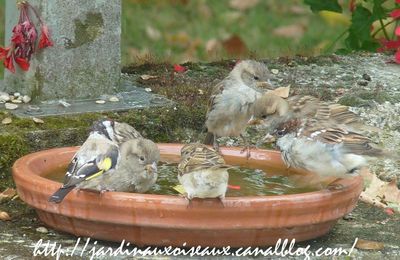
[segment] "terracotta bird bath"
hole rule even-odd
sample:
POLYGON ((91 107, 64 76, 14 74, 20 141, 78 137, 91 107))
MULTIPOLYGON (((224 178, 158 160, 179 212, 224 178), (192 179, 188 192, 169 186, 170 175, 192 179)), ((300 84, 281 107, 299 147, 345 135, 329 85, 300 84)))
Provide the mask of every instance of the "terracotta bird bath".
MULTIPOLYGON (((67 147, 36 152, 23 157, 16 161, 12 169, 18 193, 23 201, 35 209, 40 219, 50 227, 76 235, 111 241, 120 241, 125 240, 137 245, 174 246, 181 246, 185 243, 189 246, 229 246, 233 247, 273 245, 280 238, 295 238, 297 242, 307 240, 326 234, 341 217, 348 213, 354 208, 362 189, 362 177, 354 177, 338 180, 337 184, 343 185, 341 189, 334 190, 324 189, 318 191, 288 195, 231 197, 225 198, 223 208, 218 200, 195 200, 189 208, 185 199, 178 196, 111 192, 107 192, 101 195, 89 192, 73 190, 60 204, 48 203, 48 197, 60 187, 60 183, 44 178, 44 175, 67 164, 79 147, 67 147)), ((248 166, 252 168, 262 167, 284 168, 279 152, 264 150, 253 150, 248 161, 245 153, 240 153, 241 148, 220 148, 228 164, 248 166)), ((158 144, 163 161, 178 162, 181 144, 158 144)))

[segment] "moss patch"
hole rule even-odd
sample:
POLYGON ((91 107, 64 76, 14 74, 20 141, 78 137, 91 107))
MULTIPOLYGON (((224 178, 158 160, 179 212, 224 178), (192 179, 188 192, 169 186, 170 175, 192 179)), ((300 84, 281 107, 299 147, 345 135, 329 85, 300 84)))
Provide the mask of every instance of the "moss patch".
POLYGON ((23 137, 17 134, 5 134, 0 136, 0 152, 1 150, 0 157, 0 190, 2 190, 6 187, 12 186, 11 173, 10 169, 15 160, 22 156, 26 154, 30 151, 29 145, 26 142, 23 137))
POLYGON ((74 20, 75 26, 75 41, 70 43, 66 47, 66 49, 70 49, 79 47, 87 43, 93 42, 98 36, 102 34, 104 23, 103 17, 102 17, 101 13, 88 12, 84 21, 77 19, 74 20))

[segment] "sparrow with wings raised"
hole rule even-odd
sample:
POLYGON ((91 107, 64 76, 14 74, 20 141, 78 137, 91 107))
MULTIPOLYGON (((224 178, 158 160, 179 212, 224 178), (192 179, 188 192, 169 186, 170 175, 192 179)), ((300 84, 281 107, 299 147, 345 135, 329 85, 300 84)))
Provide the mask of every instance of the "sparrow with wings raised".
POLYGON ((330 122, 320 122, 314 119, 306 118, 301 119, 295 118, 281 123, 272 134, 277 138, 277 145, 280 149, 282 158, 287 167, 300 168, 320 175, 324 177, 330 176, 335 177, 344 177, 356 173, 358 169, 368 164, 368 158, 384 156, 389 156, 387 152, 375 146, 372 140, 362 134, 351 131, 340 125, 334 124, 330 122))
POLYGON ((349 107, 339 104, 322 101, 316 97, 297 95, 284 99, 270 92, 264 94, 255 102, 254 113, 255 118, 263 118, 263 124, 273 129, 274 128, 281 123, 290 119, 299 118, 311 118, 321 122, 330 122, 336 124, 346 125, 347 129, 358 132, 363 131, 379 131, 377 128, 365 125, 362 121, 356 114, 349 110, 349 107))
POLYGON ((178 179, 180 183, 184 188, 186 193, 185 196, 189 201, 193 198, 216 198, 223 199, 227 190, 229 176, 228 171, 229 167, 225 165, 225 161, 219 153, 203 144, 197 143, 191 143, 193 144, 188 144, 182 147, 181 152, 181 160, 178 166, 178 179))
POLYGON ((248 148, 248 143, 242 134, 246 127, 249 120, 253 116, 254 103, 262 94, 262 88, 271 88, 270 81, 270 73, 265 64, 251 60, 245 60, 238 63, 233 69, 228 76, 215 86, 211 95, 208 107, 205 124, 208 132, 204 144, 213 144, 215 150, 219 151, 217 138, 227 136, 241 136, 248 148))
POLYGON ((57 203, 61 202, 68 193, 73 189, 93 180, 108 171, 115 170, 121 158, 120 151, 119 142, 123 142, 130 138, 141 137, 141 135, 132 127, 126 124, 112 121, 113 120, 104 119, 98 121, 93 124, 89 136, 71 160, 64 178, 63 186, 52 195, 48 201, 57 203))

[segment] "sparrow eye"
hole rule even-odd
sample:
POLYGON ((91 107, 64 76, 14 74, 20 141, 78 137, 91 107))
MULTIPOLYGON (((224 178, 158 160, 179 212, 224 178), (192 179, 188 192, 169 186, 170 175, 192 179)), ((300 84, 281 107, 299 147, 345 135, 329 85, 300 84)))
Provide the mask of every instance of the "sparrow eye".
POLYGON ((285 131, 283 130, 278 130, 277 133, 278 136, 282 137, 285 133, 285 131))
POLYGON ((255 79, 253 80, 259 80, 259 77, 257 76, 252 77, 255 79))
POLYGON ((266 119, 267 117, 267 115, 262 115, 261 117, 262 119, 266 119))
POLYGON ((143 162, 145 160, 144 156, 140 156, 139 159, 139 160, 143 162))

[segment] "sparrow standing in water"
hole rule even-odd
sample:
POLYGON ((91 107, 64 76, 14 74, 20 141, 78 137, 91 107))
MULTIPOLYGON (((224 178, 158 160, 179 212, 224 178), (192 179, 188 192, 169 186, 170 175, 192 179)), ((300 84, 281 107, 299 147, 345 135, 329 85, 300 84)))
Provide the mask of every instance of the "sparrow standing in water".
POLYGON ((88 182, 83 182, 76 186, 80 189, 91 190, 100 192, 109 191, 132 192, 143 193, 149 190, 155 183, 157 179, 157 164, 160 158, 160 154, 156 144, 150 140, 142 138, 127 140, 120 147, 120 159, 115 168, 104 172, 104 173, 88 182))
POLYGON ((204 144, 212 144, 218 152, 219 148, 217 138, 225 136, 241 136, 248 150, 249 144, 242 134, 254 112, 254 103, 262 94, 261 88, 271 88, 270 79, 270 73, 265 64, 251 60, 245 60, 238 63, 233 69, 228 76, 215 86, 211 95, 205 122, 208 132, 204 144))
POLYGON ((362 167, 368 164, 367 158, 374 157, 389 156, 389 154, 381 149, 374 146, 373 142, 367 137, 361 134, 348 130, 344 127, 328 122, 319 122, 315 119, 305 118, 304 119, 294 118, 281 123, 272 134, 277 138, 277 145, 280 149, 282 158, 288 168, 290 167, 303 169, 318 174, 323 177, 345 177, 354 174, 362 167))
POLYGON ((94 123, 88 138, 76 153, 70 163, 64 178, 63 186, 52 195, 49 199, 50 202, 60 203, 69 192, 76 187, 82 187, 94 180, 106 172, 110 171, 114 172, 119 164, 121 159, 120 148, 118 140, 122 141, 128 138, 139 136, 139 140, 141 138, 140 134, 132 127, 124 123, 120 123, 105 119, 94 123))
POLYGON ((225 161, 219 153, 203 144, 197 143, 191 143, 193 144, 188 144, 182 147, 181 152, 181 160, 178 166, 178 179, 180 183, 184 188, 186 192, 185 196, 189 201, 193 198, 218 198, 222 201, 224 199, 227 189, 229 176, 228 171, 229 167, 225 165, 225 161))

